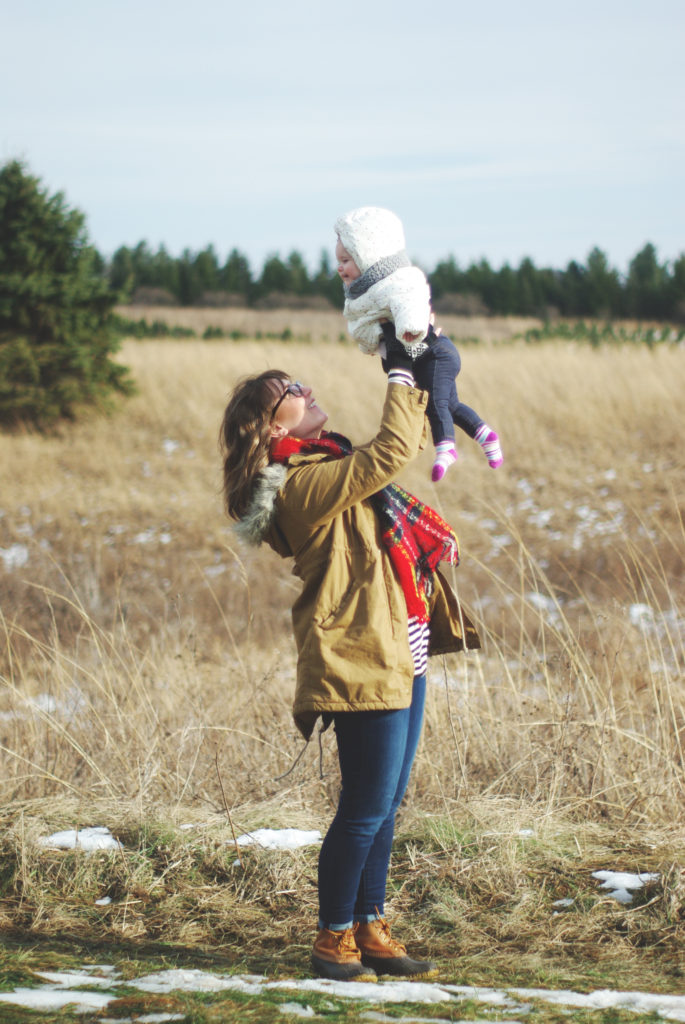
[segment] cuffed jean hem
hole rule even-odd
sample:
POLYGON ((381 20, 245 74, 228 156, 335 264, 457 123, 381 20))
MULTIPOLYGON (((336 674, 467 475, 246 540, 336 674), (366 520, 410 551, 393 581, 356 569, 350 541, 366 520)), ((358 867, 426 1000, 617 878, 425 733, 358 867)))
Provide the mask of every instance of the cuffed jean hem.
MULTIPOLYGON (((354 922, 350 921, 346 923, 327 923, 319 919, 318 924, 318 929, 326 929, 332 931, 344 931, 353 927, 354 922)), ((371 920, 375 919, 375 915, 371 919, 371 920)))
POLYGON ((378 913, 368 914, 355 914, 354 919, 354 923, 369 923, 374 921, 383 916, 382 912, 379 911, 378 913))

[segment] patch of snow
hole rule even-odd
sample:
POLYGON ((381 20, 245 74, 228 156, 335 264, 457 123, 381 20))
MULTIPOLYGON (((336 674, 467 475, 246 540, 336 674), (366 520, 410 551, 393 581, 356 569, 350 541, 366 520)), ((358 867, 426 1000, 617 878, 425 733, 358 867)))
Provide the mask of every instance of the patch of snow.
POLYGON ((537 509, 532 515, 528 517, 528 522, 541 528, 545 528, 554 516, 554 509, 537 509))
POLYGON ((30 702, 41 711, 48 714, 54 714, 59 706, 58 702, 54 696, 48 693, 40 693, 30 702))
POLYGON ((278 1006, 281 1013, 286 1013, 302 1017, 311 1017, 315 1016, 315 1010, 309 1005, 304 1006, 298 1003, 283 1003, 278 1006))
POLYGON ((180 446, 180 442, 179 442, 172 439, 166 438, 162 442, 162 448, 166 455, 169 456, 173 454, 180 446))
POLYGON ((94 901, 96 906, 107 906, 111 904, 113 898, 106 896, 101 898, 94 901))
POLYGON ((555 907, 566 908, 574 905, 574 898, 561 898, 561 899, 554 901, 552 905, 555 907))
POLYGON ((0 558, 4 563, 5 571, 11 571, 18 568, 22 568, 29 562, 29 551, 27 546, 23 544, 15 543, 8 548, 4 549, 0 548, 0 558))
POLYGON ((263 979, 251 977, 249 979, 239 976, 221 976, 197 969, 174 969, 143 976, 127 983, 141 991, 158 994, 167 994, 174 991, 215 992, 227 990, 235 990, 247 993, 258 994, 262 989, 263 979))
POLYGON ((186 1014, 178 1014, 161 1012, 139 1015, 134 1018, 128 1017, 104 1018, 98 1018, 98 1024, 164 1024, 169 1021, 182 1021, 187 1020, 186 1014))
POLYGON ((154 541, 156 533, 155 528, 149 528, 135 535, 131 542, 135 544, 148 544, 154 541))
POLYGON ((321 842, 321 832, 317 830, 304 831, 296 829, 284 829, 280 830, 264 829, 258 829, 238 837, 236 841, 238 846, 257 845, 265 849, 278 850, 291 850, 321 842))
POLYGON ((563 990, 558 991, 531 989, 510 989, 512 993, 527 999, 536 999, 557 1005, 568 1006, 589 1010, 622 1009, 634 1012, 642 1015, 655 1014, 667 1020, 685 1021, 685 996, 679 996, 633 992, 625 992, 610 990, 599 990, 586 994, 563 990))
POLYGON ((217 565, 213 565, 205 568, 204 571, 205 576, 212 578, 217 577, 227 571, 227 566, 223 564, 219 564, 217 565))
POLYGON ((607 890, 608 895, 624 905, 632 902, 634 891, 638 890, 643 887, 645 883, 658 880, 660 876, 656 873, 643 872, 638 874, 622 872, 606 871, 593 871, 592 876, 602 882, 601 888, 607 890))
POLYGON ((0 993, 0 1001, 39 1011, 57 1011, 70 1004, 73 1012, 78 1013, 88 1013, 94 1010, 101 1010, 119 996, 94 992, 89 992, 49 987, 33 988, 17 988, 12 992, 0 993))
POLYGON ((654 614, 653 610, 649 605, 642 603, 637 603, 630 606, 629 611, 629 617, 632 624, 637 626, 646 621, 652 622, 654 619, 654 614))
MULTIPOLYGON (((167 994, 174 991, 199 992, 239 991, 253 996, 269 991, 288 991, 311 992, 379 1004, 399 1003, 432 1004, 473 1000, 495 1010, 503 1009, 513 1013, 526 1014, 531 1007, 515 1000, 536 1000, 560 1006, 589 1010, 621 1009, 643 1015, 655 1014, 664 1019, 685 1022, 685 996, 603 990, 587 993, 559 990, 512 988, 506 990, 447 984, 442 985, 415 981, 359 982, 338 982, 322 979, 267 981, 265 977, 256 975, 218 975, 195 969, 167 970, 125 982, 129 986, 145 992, 167 994)), ((20 988, 11 993, 0 993, 0 1000, 38 1010, 57 1010, 72 1003, 77 1013, 99 1010, 117 997, 109 993, 77 991, 66 986, 75 984, 112 986, 122 983, 114 968, 98 966, 83 969, 83 973, 69 972, 41 972, 39 976, 53 981, 53 985, 35 989, 20 988), (107 978, 94 976, 93 971, 111 975, 107 978)), ((136 1017, 137 1021, 153 1022, 183 1019, 183 1015, 159 1013, 136 1017)), ((310 1017, 309 1007, 293 1003, 283 1003, 283 1012, 310 1017)), ((385 1020, 386 1016, 370 1009, 361 1015, 364 1020, 385 1020)), ((428 1019, 406 1017, 404 1021, 422 1024, 428 1019)), ((645 874, 628 877, 642 881, 647 880, 645 874)), ((116 1018, 117 1024, 122 1024, 130 1018, 116 1018)))
POLYGON ((103 826, 98 826, 75 830, 67 830, 58 832, 46 837, 39 838, 38 843, 46 848, 55 849, 73 849, 78 848, 88 852, 99 850, 123 850, 122 844, 113 836, 108 828, 103 826))
MULTIPOLYGON (((443 1018, 407 1017, 403 1016, 401 1019, 402 1024, 486 1024, 486 1019, 472 1019, 467 1022, 463 1021, 454 1021, 443 1018)), ((384 1022, 386 1024, 399 1018, 389 1018, 384 1012, 374 1011, 368 1011, 359 1015, 361 1020, 384 1022)), ((511 1021, 501 1021, 500 1024, 515 1024, 511 1021)), ((487 1024, 493 1024, 488 1019, 487 1024)))
POLYGON ((108 987, 112 984, 117 973, 115 970, 107 972, 110 977, 103 977, 85 971, 75 972, 62 971, 58 972, 40 971, 35 972, 37 976, 56 985, 66 988, 81 985, 108 987))
POLYGON ((552 626, 559 626, 561 622, 559 611, 556 601, 550 596, 541 593, 537 591, 526 593, 526 598, 530 604, 544 616, 546 622, 552 626))

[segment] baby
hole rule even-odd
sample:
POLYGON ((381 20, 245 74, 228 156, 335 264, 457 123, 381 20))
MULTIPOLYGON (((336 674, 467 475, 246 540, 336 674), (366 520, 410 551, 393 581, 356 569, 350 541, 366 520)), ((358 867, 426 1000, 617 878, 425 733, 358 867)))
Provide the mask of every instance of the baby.
POLYGON ((454 429, 455 423, 481 446, 492 469, 501 466, 503 458, 498 436, 476 412, 458 399, 455 379, 461 368, 460 355, 451 340, 432 327, 429 284, 420 269, 411 265, 406 252, 403 227, 398 217, 390 211, 376 207, 362 207, 345 214, 335 222, 337 241, 335 253, 345 292, 344 314, 350 331, 364 353, 386 355, 387 346, 401 342, 413 361, 413 373, 417 384, 429 392, 427 412, 436 451, 432 474, 433 481, 439 481, 457 458, 454 429))

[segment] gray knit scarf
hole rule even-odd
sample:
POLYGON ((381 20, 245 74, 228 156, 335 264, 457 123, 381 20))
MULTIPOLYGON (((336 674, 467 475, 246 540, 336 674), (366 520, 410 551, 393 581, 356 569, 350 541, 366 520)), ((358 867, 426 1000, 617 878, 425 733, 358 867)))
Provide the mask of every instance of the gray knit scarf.
POLYGON ((372 265, 358 278, 345 288, 345 294, 347 298, 355 299, 361 296, 379 281, 389 276, 398 269, 411 266, 411 262, 408 257, 405 249, 393 254, 382 258, 372 265))

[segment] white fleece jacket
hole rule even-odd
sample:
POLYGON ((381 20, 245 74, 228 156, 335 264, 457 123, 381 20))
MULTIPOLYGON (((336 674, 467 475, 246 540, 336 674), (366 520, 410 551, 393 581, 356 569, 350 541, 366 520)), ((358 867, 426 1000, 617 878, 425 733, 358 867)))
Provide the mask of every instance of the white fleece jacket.
MULTIPOLYGON (((396 335, 413 358, 427 347, 422 340, 428 331, 431 311, 429 286, 425 276, 419 268, 409 265, 400 267, 374 283, 362 294, 354 298, 347 295, 343 311, 350 332, 364 352, 371 354, 376 352, 382 336, 381 320, 389 320, 394 323, 396 335), (416 340, 410 344, 402 340, 406 332, 416 336, 416 340)), ((380 260, 402 254, 406 258, 404 232, 400 219, 390 211, 375 207, 362 207, 345 214, 335 222, 335 231, 343 245, 353 258, 362 275, 380 260)))

